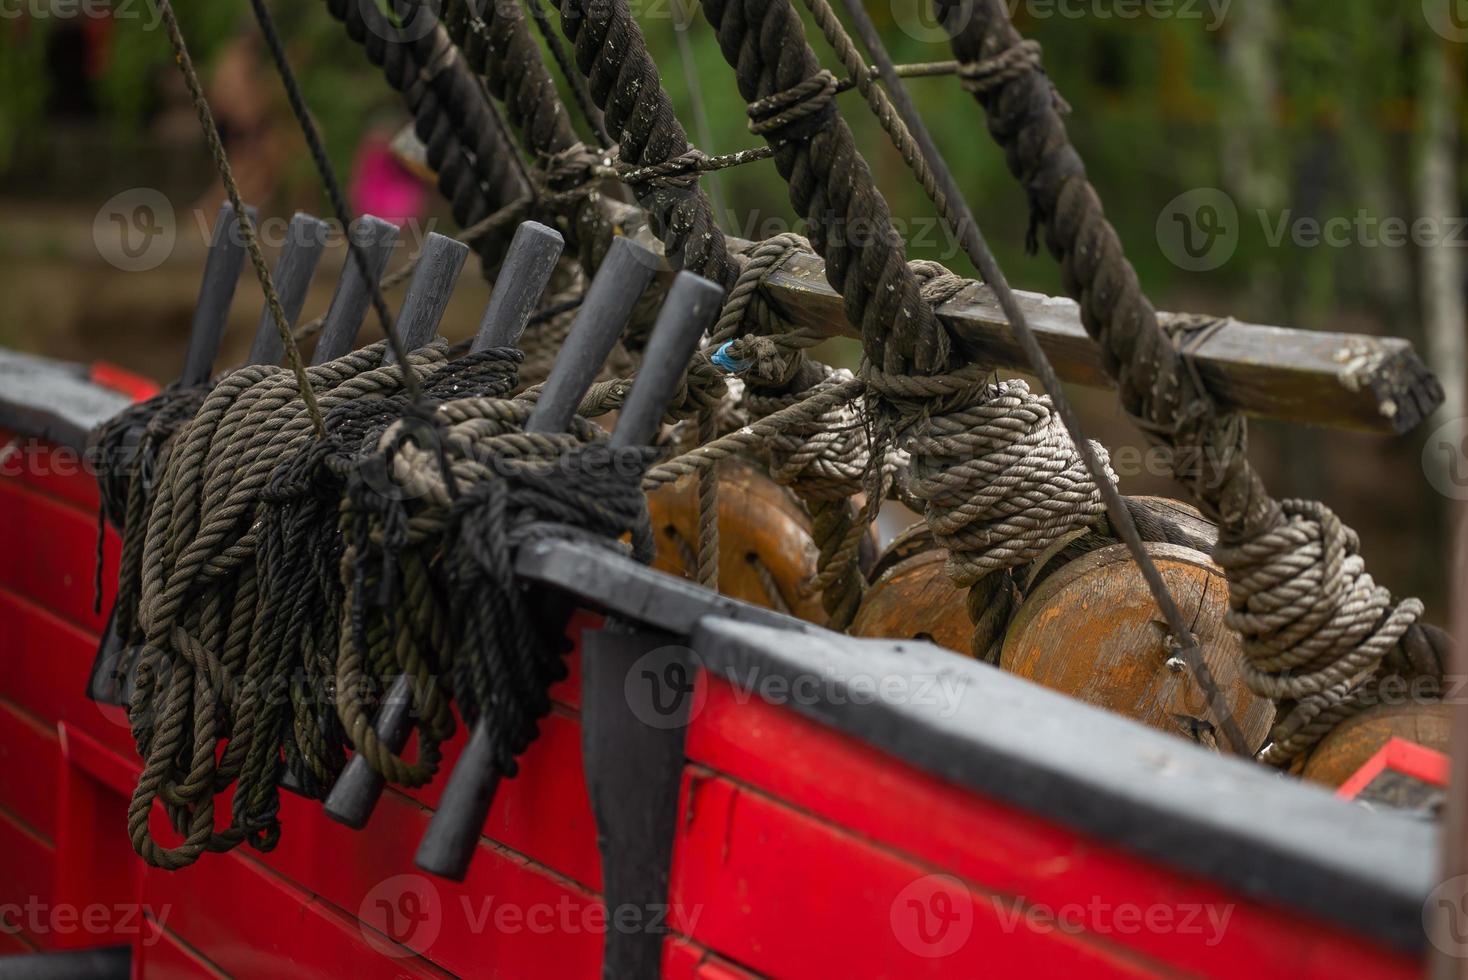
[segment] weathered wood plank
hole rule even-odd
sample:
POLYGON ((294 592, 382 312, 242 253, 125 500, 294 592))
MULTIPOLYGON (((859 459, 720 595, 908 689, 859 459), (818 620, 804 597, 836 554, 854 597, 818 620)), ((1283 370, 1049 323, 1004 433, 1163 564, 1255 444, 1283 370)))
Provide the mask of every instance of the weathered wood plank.
MULTIPOLYGON (((1201 378, 1222 407, 1262 418, 1396 435, 1412 430, 1442 402, 1442 389, 1407 340, 1266 326, 1230 320, 1189 348, 1201 378)), ((1018 296, 1030 324, 1063 381, 1096 387, 1113 387, 1102 368, 1100 348, 1085 333, 1074 301, 1021 291, 1018 296)), ((976 284, 937 311, 966 356, 1006 369, 1026 371, 1028 363, 990 288, 976 284)), ((765 281, 765 295, 796 324, 836 336, 855 336, 843 314, 841 298, 824 279, 824 263, 816 256, 797 256, 765 281)))

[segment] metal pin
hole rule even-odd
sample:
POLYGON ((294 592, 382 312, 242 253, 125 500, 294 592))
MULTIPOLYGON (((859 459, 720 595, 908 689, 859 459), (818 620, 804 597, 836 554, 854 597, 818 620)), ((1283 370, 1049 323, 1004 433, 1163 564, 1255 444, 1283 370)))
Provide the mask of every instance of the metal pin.
MULTIPOLYGON (((238 218, 231 204, 227 202, 222 205, 214 227, 191 327, 191 332, 180 380, 183 385, 199 384, 209 379, 227 325, 229 311, 246 255, 243 235, 240 230, 238 218)), ((252 223, 256 221, 256 210, 248 205, 246 209, 252 223)))
POLYGON ((538 222, 526 221, 519 226, 513 238, 483 318, 470 350, 476 352, 489 348, 515 346, 549 281, 564 247, 564 240, 558 232, 538 222))
MULTIPOLYGON (((364 279, 358 263, 349 250, 335 293, 329 307, 311 362, 318 365, 351 352, 371 301, 371 293, 368 281, 364 279)), ((372 282, 379 281, 394 247, 399 233, 398 226, 366 214, 354 222, 350 238, 361 250, 372 282)))
MULTIPOLYGON (((413 351, 429 343, 433 338, 451 297, 455 283, 469 252, 467 245, 437 233, 430 233, 412 275, 402 308, 394 327, 405 351, 413 351)), ((389 350, 385 363, 395 363, 393 352, 389 350)))
MULTIPOLYGON (((545 433, 567 430, 578 406, 632 314, 636 301, 652 280, 659 261, 651 251, 624 238, 616 239, 587 291, 586 297, 537 403, 526 423, 527 431, 545 433)), ((486 720, 481 718, 475 725, 459 759, 448 777, 440 803, 416 852, 415 863, 420 869, 453 880, 462 880, 470 864, 501 777, 493 761, 493 749, 486 720)))
MULTIPOLYGON (((303 212, 297 212, 289 223, 286 241, 278 258, 273 277, 287 327, 293 327, 303 308, 314 272, 324 251, 329 231, 328 223, 303 212)), ((284 353, 284 346, 267 303, 262 313, 248 358, 247 364, 278 364, 284 353)))
MULTIPOLYGON (((685 271, 679 274, 657 319, 643 368, 624 406, 609 445, 614 449, 644 444, 651 438, 700 336, 715 321, 724 292, 717 285, 685 271)), ((455 880, 464 879, 501 777, 493 762, 493 749, 487 724, 482 718, 476 725, 446 785, 440 804, 416 853, 415 864, 424 871, 455 880)), ((592 305, 596 280, 554 370, 585 384, 574 389, 568 380, 554 386, 555 401, 546 406, 544 398, 527 424, 565 419, 564 427, 611 346, 599 332, 602 326, 600 302, 624 303, 628 316, 637 297, 605 290, 592 305), (593 363, 584 354, 600 349, 600 358, 593 363)), ((609 258, 597 275, 624 275, 621 265, 613 266, 609 258)), ((552 381, 547 381, 546 395, 553 393, 552 381)))

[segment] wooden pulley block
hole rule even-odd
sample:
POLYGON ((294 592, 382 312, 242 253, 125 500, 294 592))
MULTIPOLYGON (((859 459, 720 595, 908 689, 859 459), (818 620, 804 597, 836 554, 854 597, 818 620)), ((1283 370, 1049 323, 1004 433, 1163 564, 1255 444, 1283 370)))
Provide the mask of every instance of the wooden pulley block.
MULTIPOLYGON (((1228 752, 1229 745, 1208 708, 1207 699, 1188 670, 1169 654, 1167 628, 1140 572, 1123 544, 1097 549, 1060 567, 1030 592, 1009 626, 1001 657, 1001 667, 1040 685, 1228 752)), ((1200 552, 1176 544, 1146 543, 1147 548, 1201 646, 1205 660, 1252 754, 1264 744, 1275 714, 1274 704, 1249 690, 1242 671, 1244 656, 1240 639, 1222 621, 1227 608, 1227 585, 1222 571, 1200 552)))
POLYGON ((897 535, 875 563, 872 573, 875 577, 850 628, 850 635, 877 638, 926 640, 964 655, 969 655, 973 627, 966 610, 966 591, 955 585, 945 570, 947 551, 936 545, 925 523, 919 521, 897 535))
MULTIPOLYGON (((819 551, 811 538, 811 521, 803 506, 788 489, 776 483, 754 463, 737 456, 720 461, 718 499, 720 556, 719 583, 721 593, 823 625, 826 617, 818 595, 805 595, 802 586, 815 575, 819 551)), ((690 476, 658 488, 647 496, 657 553, 651 567, 689 578, 696 576, 699 533, 697 476, 690 476)))
POLYGON ((1335 787, 1342 785, 1353 775, 1392 738, 1400 738, 1448 754, 1453 705, 1437 701, 1406 700, 1400 703, 1394 701, 1377 704, 1341 722, 1314 747, 1305 761, 1301 774, 1305 779, 1335 787))

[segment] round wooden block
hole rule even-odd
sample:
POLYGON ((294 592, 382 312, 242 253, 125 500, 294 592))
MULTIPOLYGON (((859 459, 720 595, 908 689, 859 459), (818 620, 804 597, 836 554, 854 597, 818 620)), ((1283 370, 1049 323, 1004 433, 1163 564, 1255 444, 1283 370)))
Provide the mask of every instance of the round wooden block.
POLYGON ((1184 501, 1169 497, 1146 495, 1136 495, 1128 498, 1158 516, 1170 520, 1178 525, 1185 532, 1199 539, 1199 544, 1206 544, 1210 548, 1217 543, 1218 527, 1209 520, 1193 505, 1184 501))
POLYGON ((875 582, 891 569, 905 560, 938 547, 925 521, 920 520, 911 524, 896 534, 887 546, 876 558, 868 572, 870 580, 875 582))
MULTIPOLYGON (((1001 657, 1001 667, 1049 688, 1127 716, 1155 728, 1229 750, 1222 732, 1211 732, 1206 698, 1186 668, 1168 667, 1167 629, 1141 574, 1123 544, 1099 549, 1067 564, 1043 581, 1026 599, 1010 625, 1001 657)), ((1264 743, 1274 715, 1273 703, 1250 692, 1242 676, 1243 654, 1240 639, 1222 623, 1227 606, 1227 585, 1221 570, 1200 552, 1174 545, 1147 543, 1148 550, 1203 649, 1204 657, 1252 753, 1264 743)))
MULTIPOLYGON (((819 553, 811 537, 809 516, 793 494, 747 460, 733 456, 719 463, 719 586, 722 594, 791 614, 819 625, 826 621, 818 595, 804 596, 801 585, 815 575, 819 553)), ((651 523, 657 545, 653 568, 690 578, 695 577, 698 534, 697 478, 690 476, 674 483, 663 485, 648 495, 651 523)))
POLYGON ((911 541, 900 534, 877 564, 885 569, 866 595, 850 629, 850 635, 877 638, 927 640, 964 655, 970 655, 973 627, 966 610, 966 590, 957 587, 945 572, 947 552, 933 544, 929 536, 927 550, 913 550, 911 541), (907 557, 892 563, 888 558, 898 548, 908 551, 907 557))
POLYGON ((1441 702, 1412 702, 1400 704, 1379 704, 1343 721, 1314 747, 1306 761, 1302 773, 1303 778, 1334 787, 1340 786, 1354 774, 1394 736, 1448 754, 1452 706, 1441 702))

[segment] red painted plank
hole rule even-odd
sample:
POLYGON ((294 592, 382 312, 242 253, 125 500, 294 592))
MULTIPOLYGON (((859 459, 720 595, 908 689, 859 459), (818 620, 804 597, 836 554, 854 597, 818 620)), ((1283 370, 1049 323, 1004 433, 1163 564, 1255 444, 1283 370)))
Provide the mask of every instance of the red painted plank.
MULTIPOLYGON (((601 867, 595 839, 596 832, 586 788, 581 751, 581 731, 579 723, 558 706, 540 724, 540 735, 521 758, 518 776, 501 782, 482 834, 575 881, 589 891, 601 891, 601 867)), ((450 770, 457 761, 467 734, 462 727, 445 747, 444 764, 433 782, 406 795, 431 809, 437 806, 450 770)))
POLYGON ((1418 971, 1411 959, 1370 944, 1323 923, 1243 899, 1215 885, 1149 863, 1053 823, 928 776, 871 747, 705 676, 708 697, 689 731, 688 757, 909 856, 1004 895, 1021 896, 1032 905, 1051 912, 1085 910, 1080 921, 1108 931, 1109 938, 1166 962, 1213 975, 1264 977, 1410 976, 1418 971), (1153 915, 1153 928, 1131 926, 1131 915, 1153 915), (1127 928, 1116 917, 1126 908, 1127 928))
POLYGON ((44 949, 57 948, 57 931, 51 927, 51 913, 54 908, 53 879, 56 855, 50 846, 14 814, 6 810, 0 810, 0 867, 4 872, 0 877, 0 931, 13 931, 17 928, 31 942, 44 949))
MULTIPOLYGON (((93 610, 93 586, 96 521, 75 508, 58 502, 12 480, 0 480, 0 553, 26 556, 25 560, 0 562, 0 585, 33 600, 66 620, 98 634, 105 624, 105 617, 93 610)), ((104 563, 104 610, 111 604, 117 578, 117 554, 113 552, 104 563)))
POLYGON ((60 754, 56 733, 0 697, 0 806, 10 810, 41 836, 54 845, 56 835, 60 754))
POLYGON ((1392 737, 1359 769, 1335 790, 1335 795, 1346 800, 1354 800, 1383 772, 1389 770, 1432 786, 1447 787, 1450 776, 1450 760, 1445 754, 1399 737, 1392 737))
MULTIPOLYGON (((126 813, 137 769, 83 732, 63 724, 59 728, 61 755, 55 882, 56 900, 81 905, 97 902, 113 907, 137 904, 143 864, 135 855, 127 832, 126 813)), ((119 934, 112 937, 121 942, 136 942, 136 934, 119 934)))
POLYGON ((149 916, 225 973, 246 976, 305 975, 355 980, 404 976, 427 977, 442 975, 420 959, 385 936, 359 926, 353 919, 255 863, 233 853, 174 872, 149 868, 143 879, 142 902, 149 916))
POLYGON ((455 974, 509 978, 539 977, 551 962, 564 977, 599 976, 602 934, 598 930, 600 903, 595 895, 519 854, 482 842, 465 883, 452 883, 421 874, 413 866, 413 857, 430 813, 397 792, 386 792, 366 829, 355 833, 324 818, 318 804, 292 796, 282 799, 283 834, 279 846, 268 855, 250 854, 310 892, 392 934, 388 916, 395 907, 405 915, 416 909, 438 910, 428 924, 404 934, 401 920, 395 933, 438 965, 455 974))
POLYGON ((0 430, 0 481, 15 481, 88 515, 95 521, 99 503, 95 466, 88 456, 69 447, 58 446, 49 442, 0 430))
POLYGON ((1148 967, 1085 936, 1046 928, 1000 905, 993 894, 882 849, 853 834, 701 769, 690 767, 685 773, 669 903, 691 927, 690 937, 730 959, 773 977, 839 976, 845 980, 970 976, 1138 977, 1167 975, 1157 964, 1148 967))
POLYGON ((756 980, 758 975, 742 969, 695 943, 683 938, 671 937, 664 943, 662 969, 662 980, 756 980))
POLYGON ((160 927, 150 917, 147 921, 149 930, 140 943, 133 945, 134 976, 143 980, 197 980, 201 978, 226 978, 227 974, 222 973, 206 960, 188 948, 169 930, 160 927))
POLYGON ((16 593, 0 587, 0 620, 6 627, 0 630, 0 662, 6 663, 6 670, 0 673, 0 695, 48 723, 63 722, 91 734, 113 750, 133 757, 132 742, 124 708, 97 704, 84 696, 97 646, 97 638, 16 593))

